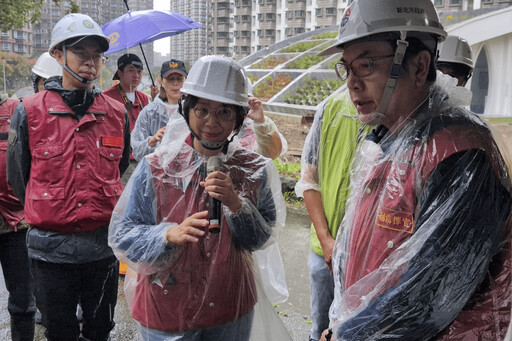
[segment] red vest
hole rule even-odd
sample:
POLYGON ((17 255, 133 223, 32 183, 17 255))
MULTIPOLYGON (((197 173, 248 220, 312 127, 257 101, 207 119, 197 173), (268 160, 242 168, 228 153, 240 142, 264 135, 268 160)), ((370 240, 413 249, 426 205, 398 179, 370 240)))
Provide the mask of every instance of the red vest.
MULTIPOLYGON (((466 126, 451 126, 434 133, 427 145, 419 143, 408 148, 403 154, 394 156, 391 162, 382 162, 376 167, 368 165, 369 172, 360 185, 355 199, 358 203, 356 216, 350 224, 354 227, 350 234, 348 254, 350 255, 345 265, 344 288, 346 290, 381 266, 394 251, 414 234, 416 228, 414 224, 417 204, 417 195, 436 166, 455 153, 472 149, 480 149, 492 152, 496 147, 486 132, 466 126)), ((474 294, 465 307, 456 318, 436 339, 441 340, 463 340, 481 340, 480 335, 492 335, 498 323, 501 331, 506 331, 510 318, 511 281, 510 262, 511 242, 509 238, 501 254, 493 259, 493 271, 490 271, 484 283, 492 283, 488 289, 474 294)), ((360 290, 352 290, 350 294, 358 301, 360 297, 364 297, 373 287, 360 290)), ((501 177, 503 165, 494 165, 496 173, 501 177)), ((404 272, 407 268, 407 262, 399 267, 404 272)), ((400 274, 398 270, 395 278, 396 284, 400 279, 400 274)), ((371 280, 375 282, 381 281, 378 275, 371 280)), ((491 156, 491 160, 496 160, 497 156, 491 156)), ((349 304, 358 304, 354 301, 349 304)))
POLYGON ((43 91, 23 99, 27 116, 31 162, 30 177, 26 188, 25 211, 26 222, 43 230, 65 232, 81 232, 94 230, 109 223, 112 211, 122 191, 119 167, 124 148, 124 107, 102 95, 98 96, 79 122, 72 111, 63 101, 58 93, 51 91, 43 91))
MULTIPOLYGON (((136 121, 140 113, 145 106, 149 104, 149 99, 147 95, 140 91, 136 90, 135 93, 135 101, 130 111, 127 107, 126 110, 127 110, 130 123, 130 132, 134 129, 136 121)), ((102 92, 102 94, 110 97, 123 104, 124 107, 125 102, 116 84, 115 85, 102 92)))
MULTIPOLYGON (((232 242, 228 223, 223 215, 221 232, 217 234, 206 234, 207 238, 201 238, 198 243, 188 243, 178 251, 179 258, 170 264, 169 268, 151 276, 139 276, 134 300, 131 307, 133 317, 146 327, 168 332, 205 328, 235 320, 251 311, 257 299, 256 287, 254 282, 252 257, 250 253, 236 248, 232 242), (154 283, 157 277, 161 284, 154 283)), ((204 188, 199 185, 202 176, 196 171, 188 185, 182 183, 179 178, 167 173, 180 174, 182 166, 190 167, 193 155, 181 152, 168 166, 168 170, 151 166, 158 210, 157 222, 166 221, 180 222, 195 212, 207 210, 208 198, 204 188), (182 189, 186 185, 185 193, 182 189)), ((259 169, 249 160, 242 159, 236 154, 224 164, 226 174, 232 178, 235 190, 256 204, 260 185, 259 181, 250 180, 259 169)), ((261 157, 253 152, 243 151, 254 159, 261 157)), ((155 156, 151 155, 147 157, 150 163, 158 163, 155 156)))
POLYGON ((7 135, 10 129, 10 121, 15 109, 19 102, 19 101, 11 99, 7 99, 7 101, 0 105, 0 194, 0 213, 5 219, 8 225, 14 230, 18 224, 23 218, 23 208, 18 199, 7 184, 6 169, 7 135))

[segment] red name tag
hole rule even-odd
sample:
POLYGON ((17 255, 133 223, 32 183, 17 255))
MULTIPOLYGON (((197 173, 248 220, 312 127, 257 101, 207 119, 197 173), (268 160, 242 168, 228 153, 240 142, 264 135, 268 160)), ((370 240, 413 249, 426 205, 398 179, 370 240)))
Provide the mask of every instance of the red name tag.
POLYGON ((393 210, 385 207, 379 207, 377 216, 376 221, 376 225, 388 229, 412 234, 414 231, 414 222, 413 218, 412 213, 400 211, 393 210))
POLYGON ((123 137, 103 136, 102 136, 101 140, 102 146, 117 147, 118 147, 122 148, 124 145, 124 141, 123 137))

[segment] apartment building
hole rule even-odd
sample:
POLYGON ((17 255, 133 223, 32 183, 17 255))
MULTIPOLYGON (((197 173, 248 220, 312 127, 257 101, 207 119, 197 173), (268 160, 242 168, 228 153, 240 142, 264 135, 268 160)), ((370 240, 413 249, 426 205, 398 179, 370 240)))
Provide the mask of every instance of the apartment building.
MULTIPOLYGON (((72 3, 68 0, 61 1, 57 4, 51 0, 42 0, 43 2, 41 18, 36 24, 28 24, 24 29, 15 29, 8 32, 1 32, 0 37, 0 46, 2 52, 12 52, 28 56, 37 56, 48 50, 50 44, 52 31, 55 24, 65 15, 72 11, 72 3)), ((78 7, 80 13, 86 14, 102 25, 113 19, 122 15, 127 12, 126 6, 122 0, 75 0, 74 2, 78 7)), ((153 9, 153 0, 129 0, 130 10, 136 10, 153 9)))
POLYGON ((14 53, 26 56, 30 56, 33 52, 32 43, 32 30, 31 25, 27 25, 27 26, 21 29, 17 29, 11 30, 7 32, 1 32, 0 37, 0 51, 6 53, 14 53))
MULTIPOLYGON (((182 60, 186 62, 190 65, 202 56, 216 52, 208 50, 209 46, 213 46, 213 44, 208 42, 209 36, 208 31, 212 29, 213 8, 219 8, 216 5, 217 1, 208 0, 172 0, 170 3, 170 10, 187 16, 193 20, 202 23, 203 27, 170 37, 170 58, 174 58, 182 60)), ((229 1, 227 1, 227 7, 229 11, 229 1)), ((223 18, 230 16, 224 14, 223 18)), ((226 19, 219 19, 221 21, 226 19)))

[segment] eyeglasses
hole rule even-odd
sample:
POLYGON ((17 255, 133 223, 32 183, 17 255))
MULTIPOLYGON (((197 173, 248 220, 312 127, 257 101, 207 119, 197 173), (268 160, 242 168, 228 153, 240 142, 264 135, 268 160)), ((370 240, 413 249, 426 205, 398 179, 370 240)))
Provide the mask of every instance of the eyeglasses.
POLYGON ((372 57, 364 58, 360 58, 356 59, 349 64, 342 62, 335 64, 335 70, 337 75, 340 80, 346 81, 352 71, 357 78, 362 78, 370 75, 373 73, 373 69, 374 61, 387 58, 394 57, 394 55, 387 55, 385 56, 372 57))
POLYGON ((80 49, 69 49, 77 58, 81 63, 84 63, 90 60, 91 60, 96 64, 102 63, 104 64, 108 58, 104 56, 104 55, 96 53, 94 54, 90 54, 80 49))
MULTIPOLYGON (((221 107, 214 112, 219 120, 222 121, 230 121, 235 119, 236 114, 234 110, 232 108, 228 107, 221 107)), ((207 119, 209 116, 211 112, 210 108, 206 105, 198 104, 193 108, 194 114, 198 119, 207 119)))

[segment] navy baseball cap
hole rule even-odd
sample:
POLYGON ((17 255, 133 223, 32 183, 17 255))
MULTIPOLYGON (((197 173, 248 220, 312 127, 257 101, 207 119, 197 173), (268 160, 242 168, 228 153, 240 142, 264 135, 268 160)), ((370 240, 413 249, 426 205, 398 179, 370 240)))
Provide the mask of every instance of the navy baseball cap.
MULTIPOLYGON (((122 55, 117 61, 118 70, 124 70, 124 68, 128 65, 133 65, 138 68, 138 69, 143 70, 143 64, 141 60, 137 55, 129 53, 122 55)), ((119 80, 119 75, 118 77, 117 69, 115 73, 114 72, 113 80, 119 80)))

